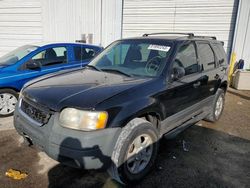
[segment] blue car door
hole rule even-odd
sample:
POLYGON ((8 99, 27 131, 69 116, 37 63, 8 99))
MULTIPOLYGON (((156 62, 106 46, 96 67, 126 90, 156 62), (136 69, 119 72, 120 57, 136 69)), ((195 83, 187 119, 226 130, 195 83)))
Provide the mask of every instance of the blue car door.
POLYGON ((26 82, 37 77, 47 74, 60 71, 61 70, 70 69, 76 67, 80 65, 74 65, 69 57, 70 51, 69 53, 70 48, 66 46, 58 46, 56 47, 50 47, 43 50, 39 52, 26 62, 22 65, 19 71, 21 76, 18 80, 18 84, 19 84, 21 88, 26 82), (35 64, 40 66, 32 68, 28 65, 31 64, 35 64))
POLYGON ((39 64, 41 68, 40 71, 39 76, 42 75, 55 72, 66 69, 73 68, 70 63, 68 59, 68 51, 66 46, 61 46, 59 47, 55 47, 44 50, 33 57, 32 56, 32 61, 33 61, 39 64))

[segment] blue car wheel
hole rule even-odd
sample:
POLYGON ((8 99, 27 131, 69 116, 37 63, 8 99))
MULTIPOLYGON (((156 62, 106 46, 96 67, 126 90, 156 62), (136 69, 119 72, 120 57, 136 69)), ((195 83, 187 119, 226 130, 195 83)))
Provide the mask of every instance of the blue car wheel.
POLYGON ((18 94, 14 90, 8 89, 0 89, 0 117, 7 117, 13 115, 15 108, 15 106, 18 100, 18 94))

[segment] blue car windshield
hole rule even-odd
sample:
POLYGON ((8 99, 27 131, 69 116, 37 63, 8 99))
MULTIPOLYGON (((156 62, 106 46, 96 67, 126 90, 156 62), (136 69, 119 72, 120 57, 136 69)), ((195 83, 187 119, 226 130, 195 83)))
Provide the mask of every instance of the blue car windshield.
POLYGON ((30 53, 38 48, 37 46, 27 45, 20 47, 16 49, 13 51, 12 51, 1 57, 0 58, 0 66, 5 66, 12 65, 16 63, 24 57, 30 53))
POLYGON ((166 41, 156 40, 125 40, 123 41, 119 41, 112 44, 107 48, 100 54, 95 58, 92 61, 88 66, 91 66, 100 71, 108 72, 118 74, 122 74, 128 76, 153 77, 156 77, 160 75, 166 64, 171 52, 170 51, 172 44, 166 41))

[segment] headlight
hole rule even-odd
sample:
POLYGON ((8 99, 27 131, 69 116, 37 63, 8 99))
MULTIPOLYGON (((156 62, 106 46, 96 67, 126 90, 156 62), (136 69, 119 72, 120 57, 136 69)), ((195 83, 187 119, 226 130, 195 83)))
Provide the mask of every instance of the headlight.
POLYGON ((23 98, 23 87, 19 93, 19 99, 23 98))
POLYGON ((65 108, 60 114, 59 121, 61 126, 68 128, 80 130, 89 131, 94 130, 101 129, 105 128, 107 122, 108 116, 107 112, 106 112, 84 111, 73 108, 65 108))

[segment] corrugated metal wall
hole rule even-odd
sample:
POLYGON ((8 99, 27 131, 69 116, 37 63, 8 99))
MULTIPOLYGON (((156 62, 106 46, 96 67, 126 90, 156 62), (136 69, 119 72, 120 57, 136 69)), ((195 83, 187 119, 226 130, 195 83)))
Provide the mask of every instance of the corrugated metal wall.
POLYGON ((42 40, 42 17, 41 15, 42 11, 41 4, 40 0, 1 0, 0 3, 0 56, 24 44, 37 42, 42 40))
POLYGON ((241 0, 240 3, 239 7, 239 11, 235 33, 233 49, 233 52, 235 52, 237 61, 242 58, 245 62, 244 68, 246 69, 250 69, 250 1, 248 0, 241 0))
POLYGON ((93 44, 100 44, 104 46, 117 39, 121 38, 122 10, 122 0, 50 0, 0 0, 0 56, 22 45, 44 41, 68 41, 72 42, 81 39, 81 34, 93 34, 93 44))
POLYGON ((77 39, 81 39, 81 34, 93 34, 93 44, 100 44, 105 46, 114 40, 121 37, 121 31, 122 1, 110 0, 47 0, 43 0, 43 13, 44 21, 43 19, 44 31, 44 40, 49 41, 74 41, 77 39))
POLYGON ((92 33, 93 35, 94 43, 100 43, 101 21, 101 0, 73 0, 75 1, 69 0, 43 0, 43 15, 44 21, 43 19, 44 31, 44 40, 49 41, 73 41, 81 39, 81 34, 87 34, 92 33))
POLYGON ((224 41, 227 52, 230 52, 230 49, 237 11, 238 0, 168 0, 124 0, 123 19, 123 37, 137 36, 149 32, 161 32, 165 31, 184 32, 193 32, 199 35, 215 35, 220 40, 224 41))

